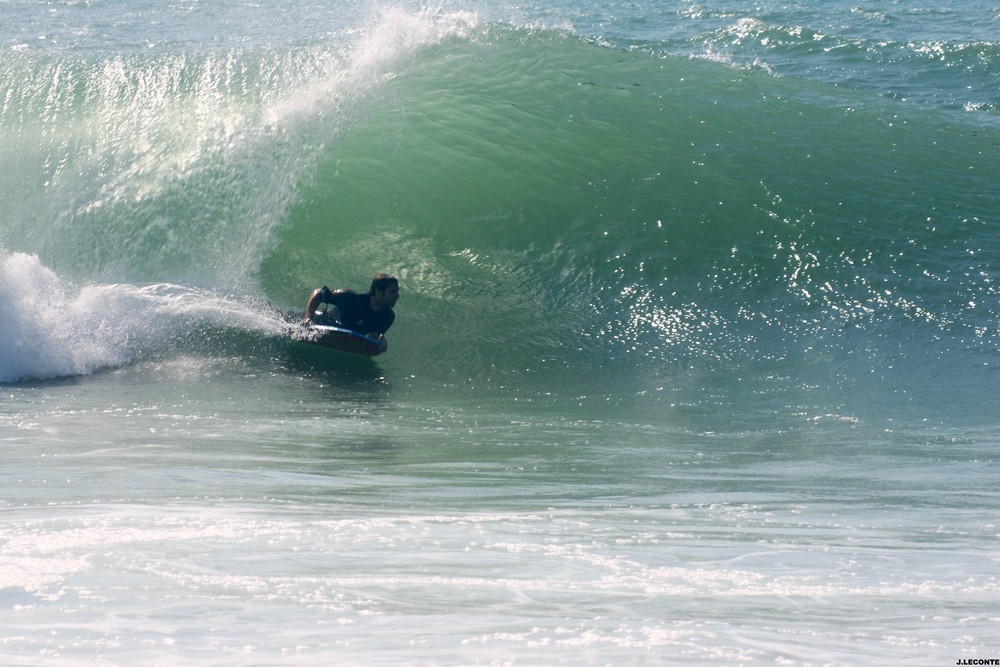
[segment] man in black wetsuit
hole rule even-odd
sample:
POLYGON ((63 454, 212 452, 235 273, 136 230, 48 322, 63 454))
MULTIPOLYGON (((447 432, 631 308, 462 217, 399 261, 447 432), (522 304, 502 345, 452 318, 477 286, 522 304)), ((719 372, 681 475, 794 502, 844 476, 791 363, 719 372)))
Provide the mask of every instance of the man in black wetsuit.
POLYGON ((382 273, 376 275, 367 294, 359 294, 347 289, 332 291, 326 286, 313 291, 306 305, 306 323, 340 326, 384 341, 384 333, 392 326, 394 319, 393 307, 399 298, 399 284, 396 278, 387 274, 382 273), (325 312, 316 312, 321 303, 332 304, 336 308, 325 312))

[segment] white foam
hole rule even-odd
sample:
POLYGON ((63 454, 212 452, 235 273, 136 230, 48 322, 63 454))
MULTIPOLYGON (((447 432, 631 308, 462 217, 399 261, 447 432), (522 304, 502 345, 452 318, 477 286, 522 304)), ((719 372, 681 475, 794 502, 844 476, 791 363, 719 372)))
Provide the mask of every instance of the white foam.
POLYGON ((233 328, 276 334, 285 326, 277 313, 264 313, 257 307, 200 290, 165 283, 143 286, 124 284, 97 284, 77 288, 62 279, 32 254, 0 254, 0 381, 49 378, 84 374, 130 362, 143 353, 161 348, 178 337, 206 326, 233 328))
POLYGON ((327 107, 331 99, 347 94, 350 99, 355 99, 359 91, 392 77, 394 67, 421 49, 433 46, 453 37, 468 38, 478 26, 478 20, 475 14, 468 12, 446 12, 429 8, 413 13, 398 9, 385 9, 374 27, 364 32, 343 63, 325 76, 293 91, 271 107, 265 118, 272 124, 280 124, 288 119, 314 115, 318 111, 327 107))

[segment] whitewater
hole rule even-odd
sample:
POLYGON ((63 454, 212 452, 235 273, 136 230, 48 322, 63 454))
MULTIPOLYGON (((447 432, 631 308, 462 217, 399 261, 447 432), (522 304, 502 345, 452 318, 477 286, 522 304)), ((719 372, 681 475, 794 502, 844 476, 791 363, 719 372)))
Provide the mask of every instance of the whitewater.
POLYGON ((7 665, 953 665, 1000 659, 998 500, 1000 304, 1000 7, 986 2, 638 2, 563 0, 542 3, 416 2, 91 2, 0 3, 0 579, 0 663, 7 665), (389 352, 371 360, 309 346, 291 335, 311 289, 323 285, 361 290, 382 270, 401 280, 389 352))

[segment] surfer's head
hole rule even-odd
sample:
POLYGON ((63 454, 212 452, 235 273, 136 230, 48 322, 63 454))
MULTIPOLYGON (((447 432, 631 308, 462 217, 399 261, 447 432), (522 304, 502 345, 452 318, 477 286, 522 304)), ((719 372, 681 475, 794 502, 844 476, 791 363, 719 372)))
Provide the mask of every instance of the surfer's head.
POLYGON ((399 296, 399 286, 397 278, 385 273, 378 273, 372 281, 369 292, 369 296, 378 301, 382 307, 390 307, 394 306, 399 296))
POLYGON ((386 273, 378 273, 372 281, 369 293, 370 296, 374 296, 377 291, 385 292, 389 287, 393 286, 398 287, 398 279, 386 273))

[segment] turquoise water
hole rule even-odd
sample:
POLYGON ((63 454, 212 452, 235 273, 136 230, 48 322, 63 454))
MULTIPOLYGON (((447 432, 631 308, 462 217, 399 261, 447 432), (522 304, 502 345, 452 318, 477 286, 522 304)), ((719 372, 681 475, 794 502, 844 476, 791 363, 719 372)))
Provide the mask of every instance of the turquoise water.
POLYGON ((987 3, 634 3, 572 1, 533 6, 455 2, 440 5, 290 2, 5 4, 0 57, 0 489, 0 656, 5 665, 508 664, 944 664, 997 657, 997 377, 1000 9, 987 3), (397 274, 403 291, 385 356, 357 359, 293 342, 285 319, 318 284, 364 289, 377 270, 397 274))

